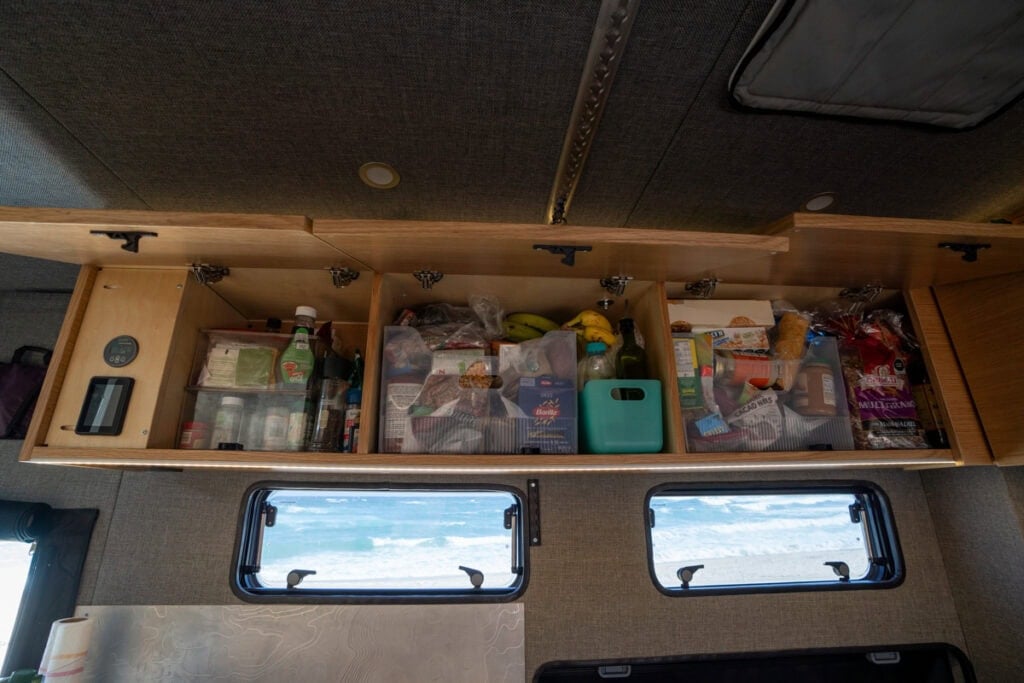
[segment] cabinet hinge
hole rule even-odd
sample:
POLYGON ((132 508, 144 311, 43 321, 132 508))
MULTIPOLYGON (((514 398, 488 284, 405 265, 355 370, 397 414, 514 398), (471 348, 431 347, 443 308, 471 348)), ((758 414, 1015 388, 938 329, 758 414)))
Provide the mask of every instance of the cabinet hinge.
POLYGON ((230 269, 226 267, 208 264, 197 264, 193 263, 190 268, 193 275, 200 284, 212 284, 218 282, 230 274, 230 269))
POLYGON ((712 297, 719 282, 718 278, 704 278, 698 281, 687 283, 684 290, 690 295, 696 298, 706 299, 712 297))
POLYGON ((412 273, 413 277, 419 281, 423 289, 431 289, 433 285, 441 281, 445 274, 437 271, 424 269, 425 270, 419 270, 412 273))
POLYGON ((571 245, 533 244, 533 250, 543 250, 553 254, 562 256, 561 263, 570 267, 575 265, 575 257, 577 252, 591 252, 593 247, 585 245, 577 246, 571 245))
POLYGON ((360 273, 347 267, 333 267, 329 269, 331 275, 333 284, 336 288, 342 288, 346 287, 359 278, 360 273))
POLYGON ((139 243, 142 237, 158 237, 158 233, 146 231, 115 231, 91 230, 89 234, 100 235, 105 235, 111 239, 118 240, 124 240, 124 244, 121 245, 121 249, 127 251, 134 253, 139 253, 139 243))
POLYGON ((600 281, 600 286, 614 296, 619 297, 624 295, 626 287, 634 278, 633 276, 623 275, 604 277, 600 281))
POLYGON ((852 288, 845 288, 839 293, 839 298, 846 300, 867 304, 874 302, 882 292, 882 288, 880 285, 873 284, 852 288))

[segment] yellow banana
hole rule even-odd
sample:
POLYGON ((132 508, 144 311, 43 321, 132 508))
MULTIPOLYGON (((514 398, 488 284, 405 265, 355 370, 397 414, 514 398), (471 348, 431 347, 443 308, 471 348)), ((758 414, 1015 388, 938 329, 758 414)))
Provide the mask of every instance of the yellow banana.
POLYGON ((565 324, 563 327, 568 328, 577 328, 581 327, 585 328, 594 327, 602 329, 611 332, 613 328, 607 318, 598 312, 589 309, 582 311, 574 318, 565 324))
POLYGON ((503 323, 505 338, 510 341, 518 343, 542 337, 544 332, 531 326, 525 325, 506 319, 503 323))
POLYGON ((519 312, 506 316, 505 320, 520 325, 525 325, 544 332, 559 330, 559 325, 546 317, 530 313, 519 312))
POLYGON ((595 341, 600 341, 611 347, 615 345, 617 341, 616 337, 610 330, 597 326, 587 326, 583 328, 583 337, 586 342, 595 341))

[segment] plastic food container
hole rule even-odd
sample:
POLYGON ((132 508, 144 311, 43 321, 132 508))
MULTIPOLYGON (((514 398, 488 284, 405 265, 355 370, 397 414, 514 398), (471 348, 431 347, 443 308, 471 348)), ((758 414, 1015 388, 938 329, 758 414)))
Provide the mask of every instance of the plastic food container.
POLYGON ((585 385, 580 397, 581 427, 584 451, 592 453, 644 453, 661 452, 663 445, 662 410, 662 394, 660 380, 592 380, 585 385))

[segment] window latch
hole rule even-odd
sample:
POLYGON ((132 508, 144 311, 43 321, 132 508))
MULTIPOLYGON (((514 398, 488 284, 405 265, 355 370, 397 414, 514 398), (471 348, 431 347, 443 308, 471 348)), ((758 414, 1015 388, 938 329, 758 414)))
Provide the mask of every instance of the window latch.
POLYGON ((459 566, 459 569, 466 572, 474 589, 480 589, 484 580, 484 574, 479 570, 465 566, 459 566))
POLYGON ((848 564, 842 561, 828 561, 823 563, 825 565, 831 567, 835 575, 839 577, 840 582, 850 582, 850 570, 848 564))
POLYGON ((295 589, 303 580, 307 575, 314 575, 318 572, 314 570, 294 569, 288 573, 286 581, 287 581, 287 589, 295 589))
POLYGON ((689 585, 697 571, 705 567, 705 565, 701 564, 697 565, 684 566, 677 571, 677 576, 681 582, 681 587, 684 589, 688 589, 689 585))

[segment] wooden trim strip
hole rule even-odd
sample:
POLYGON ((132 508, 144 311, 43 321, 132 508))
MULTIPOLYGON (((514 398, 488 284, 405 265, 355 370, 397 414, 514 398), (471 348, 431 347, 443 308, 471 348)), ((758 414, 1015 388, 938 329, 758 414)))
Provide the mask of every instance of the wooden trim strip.
POLYGON ((972 398, 933 292, 930 288, 916 288, 904 292, 913 327, 921 343, 922 353, 929 376, 935 388, 952 449, 959 463, 965 465, 990 465, 994 461, 972 398))
POLYGON ((822 469, 897 467, 948 467, 958 464, 950 450, 929 450, 760 452, 744 453, 582 455, 438 455, 265 452, 236 452, 180 450, 130 449, 34 448, 31 454, 34 462, 70 465, 159 468, 198 468, 365 473, 471 473, 591 472, 630 471, 634 472, 822 469))
POLYGON ((81 266, 76 282, 53 353, 51 363, 43 384, 19 457, 23 461, 30 461, 34 447, 43 445, 71 359, 75 345, 90 298, 98 269, 93 266, 81 266))

